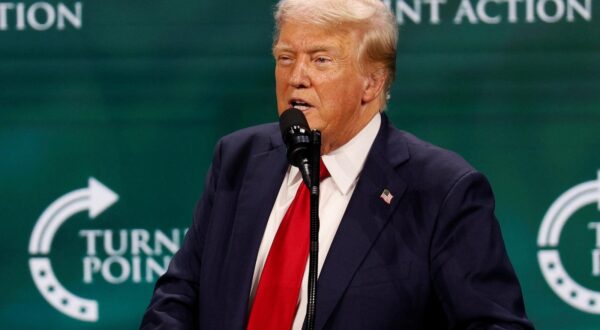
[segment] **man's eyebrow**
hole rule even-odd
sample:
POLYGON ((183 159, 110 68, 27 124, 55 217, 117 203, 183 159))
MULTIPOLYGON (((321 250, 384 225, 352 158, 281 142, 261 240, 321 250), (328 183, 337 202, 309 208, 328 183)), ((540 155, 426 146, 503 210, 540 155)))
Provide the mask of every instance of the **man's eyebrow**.
POLYGON ((315 45, 307 50, 310 53, 314 53, 324 51, 331 51, 335 48, 331 45, 324 44, 320 45, 315 45))
POLYGON ((280 51, 291 51, 292 49, 292 47, 287 45, 288 44, 278 44, 273 47, 273 52, 280 51))

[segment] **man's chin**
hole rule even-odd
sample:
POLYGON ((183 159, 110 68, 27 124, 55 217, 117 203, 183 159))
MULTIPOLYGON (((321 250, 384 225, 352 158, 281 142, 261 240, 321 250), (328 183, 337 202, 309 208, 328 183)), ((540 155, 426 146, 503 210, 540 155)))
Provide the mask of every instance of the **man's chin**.
POLYGON ((315 120, 311 120, 310 116, 306 116, 309 127, 312 130, 318 130, 322 132, 324 126, 322 123, 322 122, 315 120))

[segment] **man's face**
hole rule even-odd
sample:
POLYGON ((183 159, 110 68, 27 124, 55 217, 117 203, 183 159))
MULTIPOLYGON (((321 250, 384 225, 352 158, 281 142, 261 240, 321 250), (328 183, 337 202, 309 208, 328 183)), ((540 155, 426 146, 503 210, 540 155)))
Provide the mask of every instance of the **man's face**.
POLYGON ((277 104, 279 114, 291 107, 295 107, 303 112, 311 128, 322 131, 322 153, 325 154, 345 144, 361 130, 379 110, 365 105, 372 99, 364 99, 369 80, 359 71, 357 54, 359 45, 358 34, 343 30, 326 29, 312 25, 284 22, 281 27, 279 38, 274 48, 277 104))

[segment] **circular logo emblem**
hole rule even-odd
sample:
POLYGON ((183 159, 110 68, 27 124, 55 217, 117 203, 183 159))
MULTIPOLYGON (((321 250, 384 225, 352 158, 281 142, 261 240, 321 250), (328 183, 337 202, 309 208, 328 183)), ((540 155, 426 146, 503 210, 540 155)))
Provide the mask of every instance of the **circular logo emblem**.
MULTIPOLYGON (((589 205, 597 205, 600 212, 600 171, 598 171, 598 180, 585 182, 575 186, 564 193, 553 203, 545 215, 539 230, 537 242, 540 249, 538 253, 538 262, 542 273, 546 281, 553 291, 565 302, 575 308, 588 313, 600 314, 600 292, 589 289, 576 282, 569 274, 563 266, 558 249, 561 233, 566 223, 578 210, 589 205)), ((589 228, 598 230, 595 225, 599 223, 591 223, 589 228)), ((600 270, 594 269, 595 272, 600 270)))
POLYGON ((83 321, 94 322, 98 320, 98 305, 97 301, 77 296, 67 290, 58 280, 52 268, 49 256, 54 235, 62 224, 75 214, 87 210, 92 220, 118 200, 119 196, 94 178, 89 178, 88 187, 79 189, 65 194, 47 207, 38 220, 31 235, 29 245, 29 252, 31 256, 29 263, 31 274, 36 287, 48 303, 65 315, 83 321))

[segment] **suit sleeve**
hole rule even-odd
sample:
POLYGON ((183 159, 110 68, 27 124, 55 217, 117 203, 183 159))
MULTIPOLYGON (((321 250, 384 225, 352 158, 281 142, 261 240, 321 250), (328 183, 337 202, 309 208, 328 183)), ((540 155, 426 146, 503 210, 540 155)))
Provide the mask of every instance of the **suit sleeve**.
POLYGON ((431 253, 432 280, 452 329, 533 329, 533 325, 527 319, 520 287, 515 273, 507 255, 499 226, 494 214, 495 203, 491 188, 486 178, 478 172, 472 171, 459 178, 449 190, 440 209, 432 242, 431 253))
POLYGON ((206 177, 204 190, 200 199, 195 208, 192 226, 187 231, 183 244, 171 261, 165 274, 160 277, 156 283, 151 301, 144 314, 140 329, 190 329, 197 328, 198 320, 198 303, 199 299, 198 280, 202 263, 201 258, 205 239, 206 229, 209 223, 221 164, 221 143, 218 142, 211 166, 206 177))

